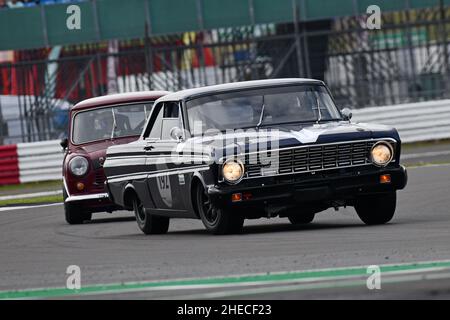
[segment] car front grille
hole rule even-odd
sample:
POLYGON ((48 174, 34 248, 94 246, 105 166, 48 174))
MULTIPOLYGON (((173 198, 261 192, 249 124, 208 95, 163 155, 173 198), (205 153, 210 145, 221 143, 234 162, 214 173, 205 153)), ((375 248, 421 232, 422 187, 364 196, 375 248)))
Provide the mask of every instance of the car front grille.
POLYGON ((91 191, 96 192, 104 192, 105 190, 104 183, 106 179, 103 169, 99 169, 95 171, 95 180, 92 187, 93 190, 91 191))
POLYGON ((250 178, 266 176, 312 172, 352 167, 368 165, 372 164, 369 156, 371 148, 378 141, 374 140, 365 141, 350 142, 334 144, 314 145, 296 148, 282 149, 275 151, 265 151, 254 154, 249 154, 245 155, 245 177, 250 178))

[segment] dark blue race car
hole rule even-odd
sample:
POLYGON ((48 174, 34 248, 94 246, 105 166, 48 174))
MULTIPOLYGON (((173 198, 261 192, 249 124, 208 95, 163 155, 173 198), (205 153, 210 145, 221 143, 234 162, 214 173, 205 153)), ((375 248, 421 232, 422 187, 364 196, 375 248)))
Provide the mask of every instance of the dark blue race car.
POLYGON ((407 185, 407 172, 400 164, 401 141, 396 129, 380 125, 352 123, 350 111, 337 108, 328 89, 322 81, 307 79, 277 79, 234 83, 186 90, 164 96, 158 100, 139 140, 129 144, 109 147, 104 167, 107 177, 107 188, 111 199, 117 204, 135 212, 139 227, 146 234, 167 232, 170 218, 199 218, 213 235, 240 232, 245 219, 280 216, 288 218, 294 224, 305 224, 311 222, 317 213, 332 207, 354 206, 363 222, 370 225, 387 223, 393 218, 397 201, 396 192, 407 185))

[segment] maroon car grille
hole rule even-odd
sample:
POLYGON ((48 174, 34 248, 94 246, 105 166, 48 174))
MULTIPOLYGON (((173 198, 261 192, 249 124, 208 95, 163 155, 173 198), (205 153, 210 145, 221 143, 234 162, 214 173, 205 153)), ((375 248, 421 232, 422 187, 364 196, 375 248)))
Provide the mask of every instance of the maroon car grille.
POLYGON ((100 169, 95 172, 95 180, 92 187, 92 191, 95 192, 104 192, 105 190, 104 183, 106 179, 103 169, 100 169))
POLYGON ((277 158, 277 152, 262 152, 252 156, 246 155, 245 168, 247 178, 285 174, 290 174, 310 172, 328 170, 358 166, 371 164, 369 155, 372 147, 376 141, 363 141, 365 142, 344 143, 336 144, 320 145, 279 150, 277 158), (266 159, 266 161, 261 161, 261 159, 266 159))

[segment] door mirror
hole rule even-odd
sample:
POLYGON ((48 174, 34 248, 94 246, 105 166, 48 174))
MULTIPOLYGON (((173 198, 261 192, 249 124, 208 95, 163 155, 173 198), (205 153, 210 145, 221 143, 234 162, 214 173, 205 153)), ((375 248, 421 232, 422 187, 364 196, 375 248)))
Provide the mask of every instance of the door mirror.
POLYGON ((68 138, 63 138, 60 142, 61 147, 65 150, 67 149, 68 145, 68 138))
POLYGON ((347 107, 345 108, 343 108, 341 112, 343 116, 343 118, 345 121, 349 121, 351 120, 353 115, 351 109, 347 107))
POLYGON ((170 131, 170 137, 174 140, 178 141, 178 142, 182 141, 183 137, 183 130, 181 128, 177 127, 173 127, 170 131))

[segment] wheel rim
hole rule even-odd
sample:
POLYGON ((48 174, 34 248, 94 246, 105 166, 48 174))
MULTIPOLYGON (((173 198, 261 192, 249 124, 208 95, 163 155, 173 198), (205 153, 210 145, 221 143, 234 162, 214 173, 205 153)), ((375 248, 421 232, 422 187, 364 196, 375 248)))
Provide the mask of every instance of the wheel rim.
POLYGON ((217 209, 213 207, 213 206, 209 197, 209 196, 204 188, 200 187, 198 187, 204 190, 199 190, 201 194, 200 199, 200 208, 202 212, 202 214, 205 219, 210 225, 214 225, 217 221, 218 217, 217 209))
POLYGON ((146 216, 143 204, 142 203, 141 204, 139 200, 135 199, 133 203, 135 214, 139 221, 141 222, 145 221, 146 217, 146 216))

